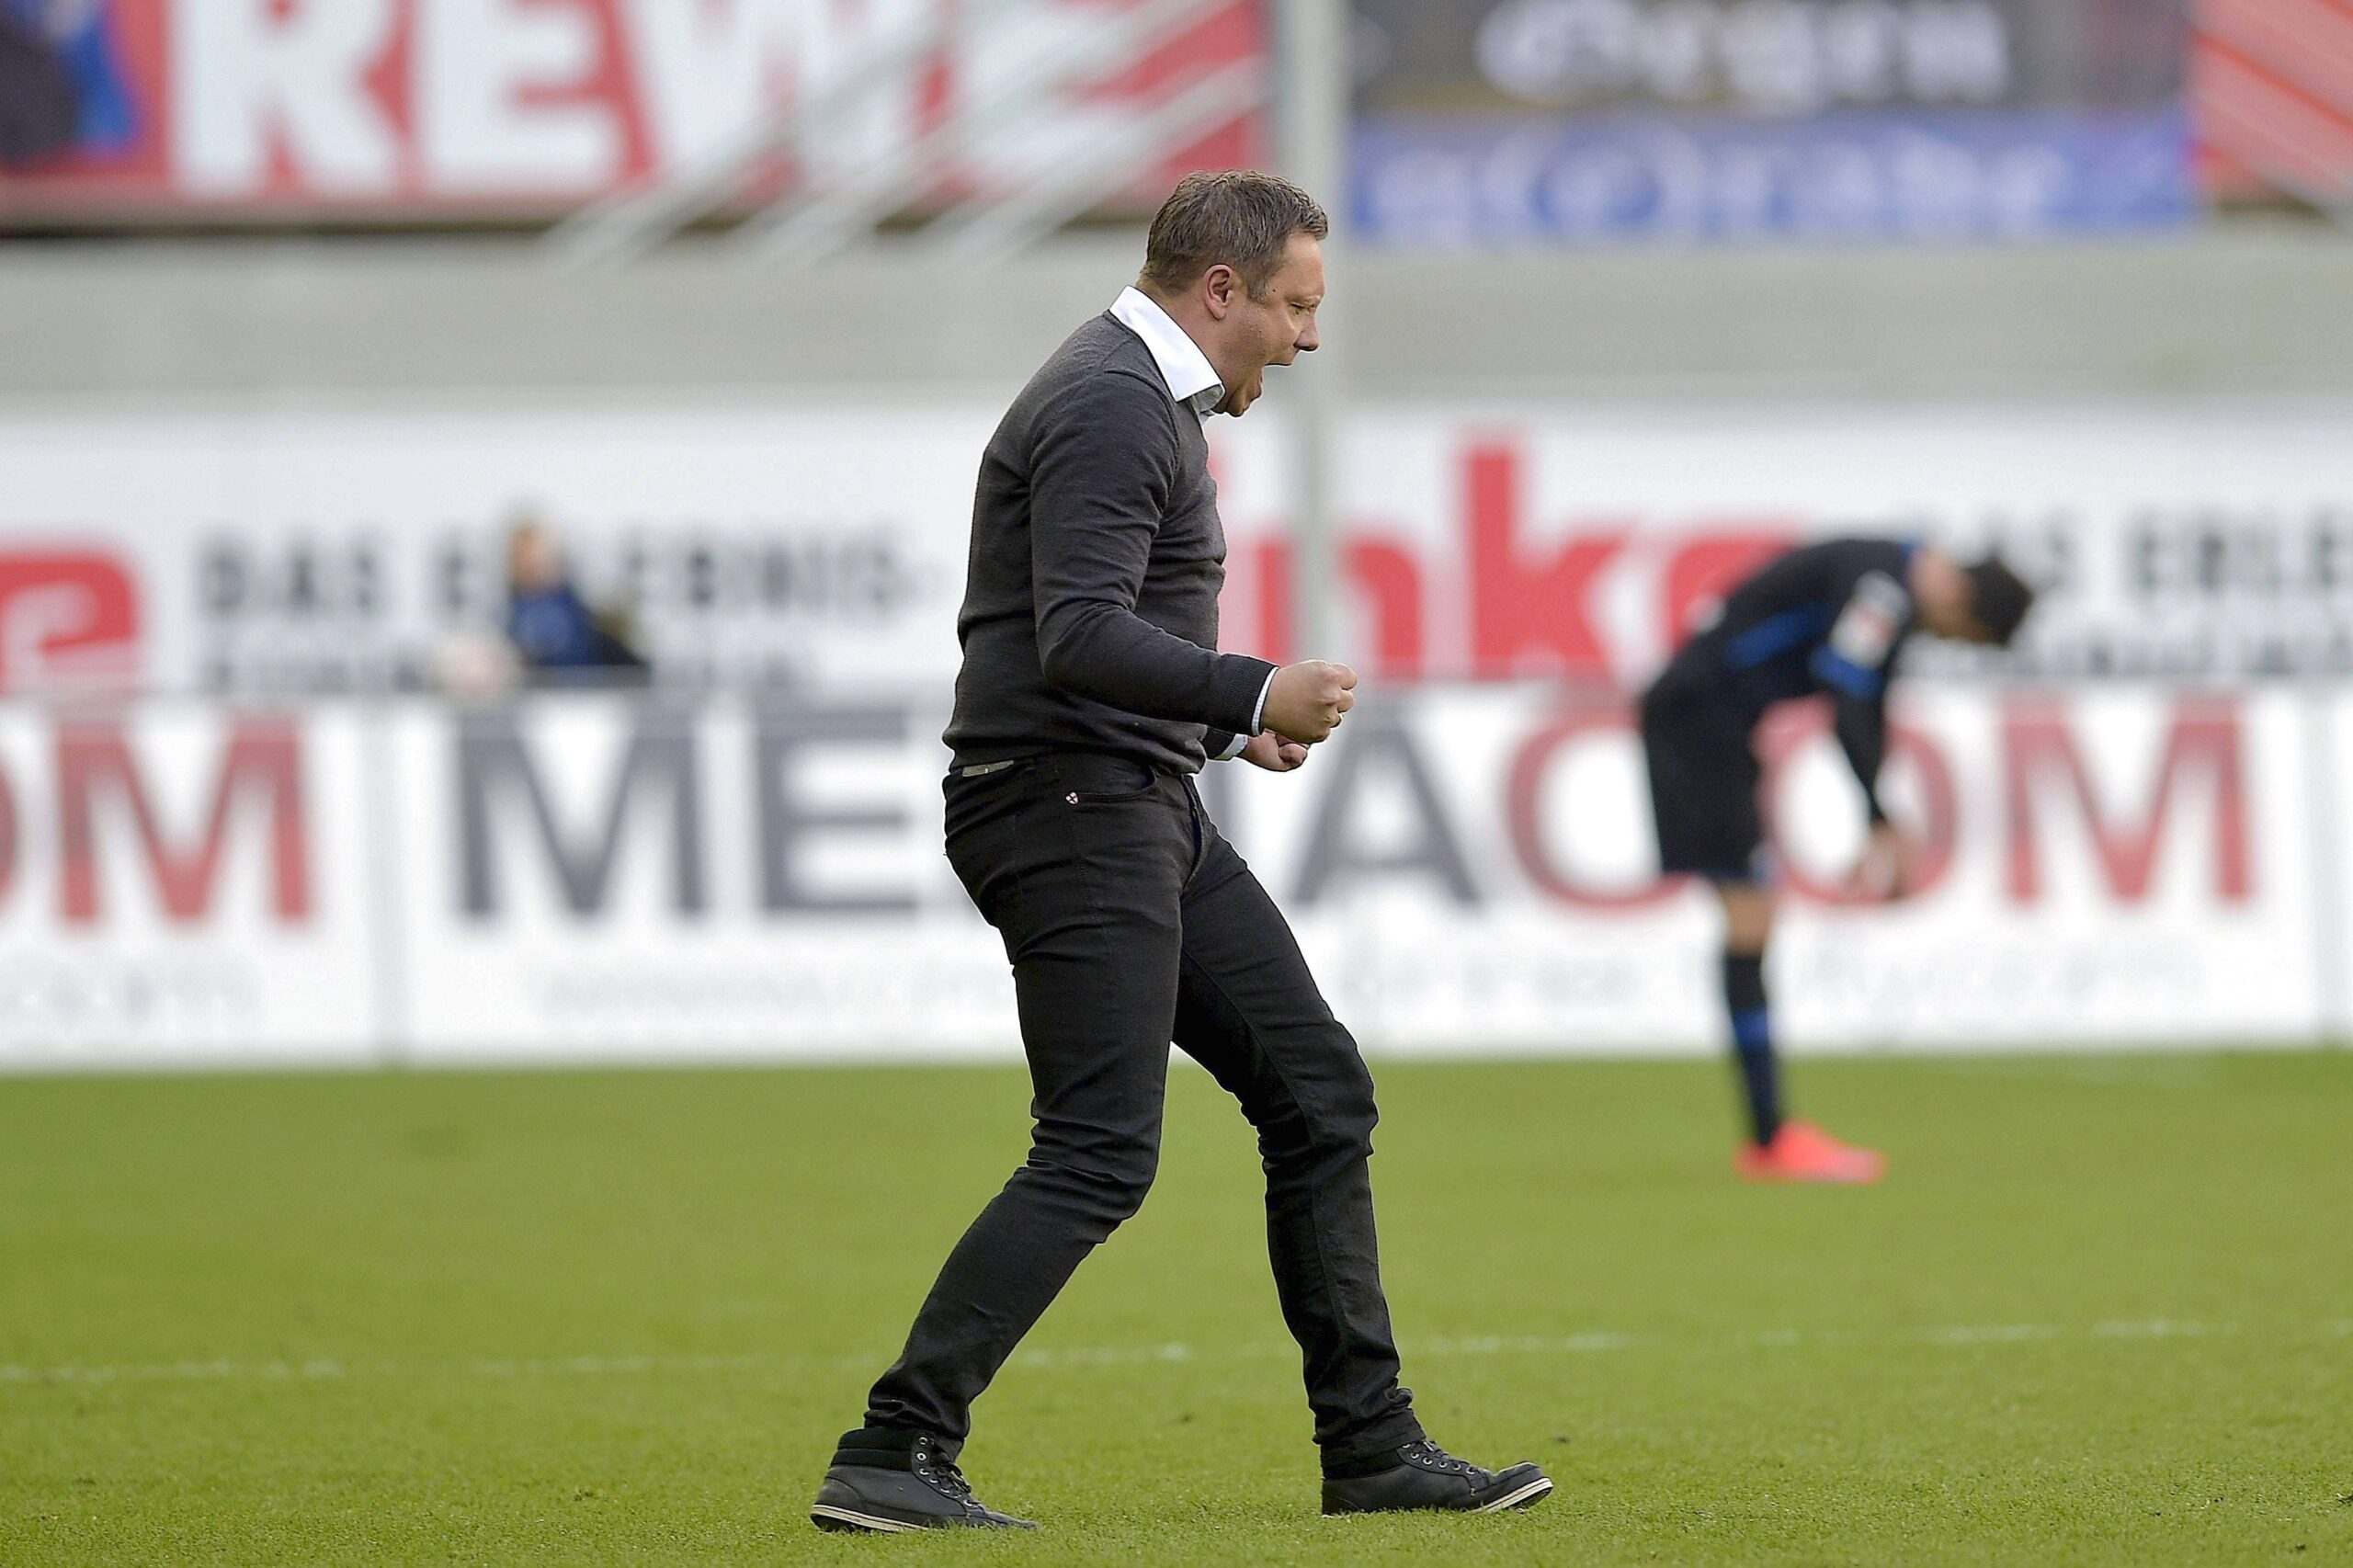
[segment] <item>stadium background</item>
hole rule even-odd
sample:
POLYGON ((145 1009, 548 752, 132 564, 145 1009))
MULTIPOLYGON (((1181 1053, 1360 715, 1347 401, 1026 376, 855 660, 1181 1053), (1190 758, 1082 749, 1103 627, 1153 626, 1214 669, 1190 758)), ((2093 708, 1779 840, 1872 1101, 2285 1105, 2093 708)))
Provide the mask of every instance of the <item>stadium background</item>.
MULTIPOLYGON (((1138 214, 1180 167, 1321 154, 1267 62, 1281 21, 1249 5, 547 5, 404 0, 331 7, 117 0, 67 40, 84 95, 74 146, 18 160, 0 187, 0 636, 2 1058, 11 1066, 1011 1055, 1000 960, 936 854, 940 721, 973 454, 1005 397, 1058 335, 1131 275, 1138 214), (591 598, 627 606, 656 670, 651 692, 454 700, 444 688, 500 617, 505 529, 526 508, 552 524, 591 598)), ((1366 718, 1298 781, 1216 778, 1232 831, 1290 905, 1342 1011, 1380 1051, 1703 1051, 1711 1040, 1700 902, 1655 882, 1622 700, 1722 583, 1781 540, 1856 525, 2002 543, 2052 586, 2018 660, 1997 668, 1924 649, 1893 786, 1935 846, 1918 903, 1859 916, 1832 890, 1857 828, 1831 744, 1802 722, 1776 737, 1779 840, 1801 903, 1779 960, 1801 1049, 2333 1040, 2353 1009, 2353 858, 2336 803, 2353 771, 2353 251, 2328 218, 2353 189, 2353 18, 2338 4, 1712 6, 1519 0, 1506 6, 1358 6, 1332 353, 1215 444, 1235 562, 1226 617, 1233 646, 1350 657, 1375 683, 1366 718)))
POLYGON ((1231 642, 1358 663, 1368 700, 1297 777, 1211 768, 1206 784, 1377 1062, 1382 1267, 1418 1405, 1456 1452, 1544 1461, 1562 1487, 1541 1510, 1490 1519, 1321 1520, 1289 1340, 1267 1278, 1251 1132, 1204 1074, 1173 1073, 1160 1181, 991 1389, 968 1460, 983 1495, 1046 1532, 901 1546, 1025 1562, 2211 1562, 2353 1560, 2352 1362, 2353 848, 2339 808, 2353 766, 2353 0, 0 0, 0 1562, 863 1562, 801 1515, 827 1454, 974 1205, 1021 1156, 1028 1122, 1001 959, 938 855, 939 732, 973 462, 991 420, 1044 353, 1134 274, 1145 214, 1181 168, 1273 161, 1333 198, 1328 347, 1211 436, 1233 552, 1231 642), (1860 815, 1835 750, 1802 713, 1766 737, 1792 905, 1772 960, 1796 1109, 1890 1154, 1868 1192, 1745 1187, 1724 1168, 1738 1117, 1710 1010, 1715 939, 1700 892, 1655 885, 1624 699, 1726 578, 1782 540, 1859 525, 2003 544, 2050 588, 2010 660, 1920 649, 1889 792, 1931 844, 1918 902, 1851 910, 1834 892, 1860 815), (520 687, 503 636, 510 528, 531 515, 654 659, 650 685, 520 687))

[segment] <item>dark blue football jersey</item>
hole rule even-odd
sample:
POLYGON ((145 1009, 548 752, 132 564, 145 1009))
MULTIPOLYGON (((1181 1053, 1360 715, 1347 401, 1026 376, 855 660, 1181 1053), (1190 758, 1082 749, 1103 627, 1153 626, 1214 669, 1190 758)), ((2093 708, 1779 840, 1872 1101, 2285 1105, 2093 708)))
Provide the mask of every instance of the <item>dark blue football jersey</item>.
POLYGON ((1718 698, 1751 727, 1776 703, 1824 695, 1833 703, 1837 736, 1865 790, 1875 820, 1881 815, 1876 793, 1876 779, 1885 751, 1885 699, 1906 643, 1918 629, 1917 612, 1908 584, 1914 542, 1879 538, 1838 538, 1800 547, 1769 562, 1727 595, 1718 616, 1697 632, 1661 676, 1661 684, 1718 698))

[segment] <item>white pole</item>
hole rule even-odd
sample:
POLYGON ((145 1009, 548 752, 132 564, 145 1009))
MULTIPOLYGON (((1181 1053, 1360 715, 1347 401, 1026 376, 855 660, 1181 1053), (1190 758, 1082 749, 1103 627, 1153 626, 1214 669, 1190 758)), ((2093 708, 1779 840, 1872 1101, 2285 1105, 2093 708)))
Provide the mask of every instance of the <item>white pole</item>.
POLYGON ((1340 553, 1331 478, 1336 430, 1345 403, 1346 338, 1336 301, 1344 298, 1349 282, 1343 263, 1348 115, 1347 0, 1270 0, 1275 13, 1277 148, 1279 171, 1317 198, 1331 217, 1335 232, 1323 244, 1330 296, 1318 312, 1323 346, 1284 379, 1282 415, 1290 435, 1288 470, 1293 550, 1293 605, 1298 656, 1347 660, 1340 614, 1340 553))

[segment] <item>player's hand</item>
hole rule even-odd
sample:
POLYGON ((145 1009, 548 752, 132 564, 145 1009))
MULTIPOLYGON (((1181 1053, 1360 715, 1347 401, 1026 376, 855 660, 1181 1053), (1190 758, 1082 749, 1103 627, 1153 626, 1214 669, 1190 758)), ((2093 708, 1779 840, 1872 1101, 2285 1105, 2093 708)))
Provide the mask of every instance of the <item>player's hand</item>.
POLYGON ((1849 895, 1864 901, 1896 902, 1906 898, 1915 890, 1918 847, 1915 839, 1891 821, 1873 823, 1861 855, 1848 880, 1849 895))
POLYGON ((1253 737, 1239 755, 1240 758, 1260 768, 1278 773, 1294 770, 1305 764, 1309 754, 1308 746, 1268 731, 1253 737))
POLYGON ((1311 745, 1327 738, 1355 703, 1353 689, 1358 681, 1356 673, 1347 665, 1316 659, 1282 666, 1272 676, 1261 718, 1264 727, 1290 741, 1311 745))

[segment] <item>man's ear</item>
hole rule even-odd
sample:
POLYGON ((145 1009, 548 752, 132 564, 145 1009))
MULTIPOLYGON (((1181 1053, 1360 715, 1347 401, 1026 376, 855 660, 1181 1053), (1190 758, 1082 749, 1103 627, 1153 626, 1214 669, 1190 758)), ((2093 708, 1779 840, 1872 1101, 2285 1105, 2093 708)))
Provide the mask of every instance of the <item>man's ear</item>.
POLYGON ((1202 286, 1205 307, 1213 320, 1222 321, 1233 307, 1242 289, 1241 279, 1233 268, 1226 264, 1216 264, 1210 268, 1204 278, 1202 286))

